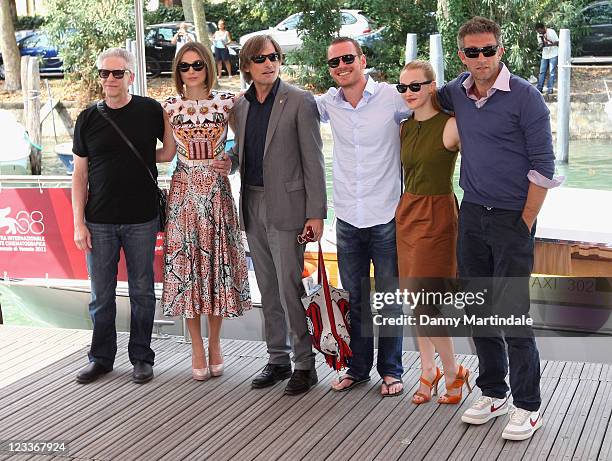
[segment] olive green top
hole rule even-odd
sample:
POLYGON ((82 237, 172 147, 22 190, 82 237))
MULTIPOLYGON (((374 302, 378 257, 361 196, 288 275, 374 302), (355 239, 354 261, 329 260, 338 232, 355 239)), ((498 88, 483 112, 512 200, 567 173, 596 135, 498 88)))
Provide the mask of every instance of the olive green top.
POLYGON ((452 180, 458 152, 449 151, 443 144, 443 131, 450 116, 441 112, 425 121, 417 121, 412 117, 403 122, 401 128, 401 160, 404 168, 405 184, 405 191, 417 195, 440 195, 453 193, 452 180))

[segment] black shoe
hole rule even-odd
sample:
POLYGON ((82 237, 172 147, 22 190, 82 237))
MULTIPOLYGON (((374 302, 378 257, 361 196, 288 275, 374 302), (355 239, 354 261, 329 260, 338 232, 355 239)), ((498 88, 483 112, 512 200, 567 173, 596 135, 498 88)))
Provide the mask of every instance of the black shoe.
POLYGON ((92 362, 85 367, 80 370, 77 375, 76 380, 78 383, 85 384, 90 383, 94 381, 104 374, 112 371, 112 366, 110 369, 105 367, 96 362, 92 362))
POLYGON ((291 365, 283 365, 267 364, 259 375, 253 379, 251 386, 253 388, 263 388, 271 386, 280 381, 287 379, 291 377, 291 365))
POLYGON ((295 370, 292 375, 285 389, 285 394, 290 395, 296 395, 304 393, 308 391, 315 385, 318 383, 318 378, 315 370, 313 369, 311 370, 295 370))
POLYGON ((132 382, 139 384, 145 383, 153 379, 153 369, 152 365, 146 362, 140 361, 134 362, 134 367, 132 375, 132 382))

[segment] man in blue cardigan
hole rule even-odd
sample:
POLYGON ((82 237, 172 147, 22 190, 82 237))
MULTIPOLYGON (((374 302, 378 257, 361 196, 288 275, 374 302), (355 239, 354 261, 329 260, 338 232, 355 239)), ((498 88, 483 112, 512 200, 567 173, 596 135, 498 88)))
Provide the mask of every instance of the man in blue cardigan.
MULTIPOLYGON (((439 98, 443 107, 455 112, 461 140, 461 168, 460 185, 465 193, 460 209, 457 252, 460 277, 490 277, 495 281, 497 302, 501 302, 506 313, 516 316, 528 315, 530 305, 528 282, 533 266, 536 219, 549 188, 556 186, 549 112, 540 93, 525 80, 512 74, 501 61, 504 52, 499 24, 485 18, 475 17, 461 26, 457 38, 460 58, 468 70, 439 90, 439 98), (505 289, 504 295, 500 296, 500 289, 505 289)), ((541 413, 539 354, 531 328, 513 337, 515 331, 496 329, 481 338, 475 333, 474 341, 479 359, 479 377, 475 380, 483 395, 461 416, 464 423, 483 424, 498 416, 510 413, 510 418, 502 434, 504 439, 519 440, 529 439, 542 424, 541 413), (508 358, 513 406, 508 402, 505 378, 508 372, 508 358)))

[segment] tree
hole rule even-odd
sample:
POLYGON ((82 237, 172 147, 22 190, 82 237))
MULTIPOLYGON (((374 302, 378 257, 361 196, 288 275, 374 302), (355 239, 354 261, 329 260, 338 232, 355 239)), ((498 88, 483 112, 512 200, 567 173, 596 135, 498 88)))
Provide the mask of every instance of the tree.
POLYGON ((8 91, 17 91, 21 89, 20 62, 20 53, 16 41, 12 14, 9 0, 0 0, 0 51, 2 55, 5 79, 5 89, 8 91))
POLYGON ((535 23, 541 21, 546 23, 557 30, 561 28, 571 28, 573 36, 581 34, 581 8, 591 0, 500 0, 496 1, 486 0, 438 0, 438 9, 437 22, 442 34, 445 56, 447 81, 453 78, 464 69, 457 55, 456 35, 461 24, 474 16, 483 16, 495 21, 501 26, 503 43, 505 50, 504 60, 512 72, 526 78, 537 71, 540 57, 534 29, 535 23))
POLYGON ((334 84, 326 66, 327 56, 327 49, 331 41, 339 35, 341 18, 339 10, 339 0, 295 0, 291 2, 303 13, 297 28, 302 40, 302 45, 300 49, 289 53, 287 63, 299 65, 296 72, 301 84, 315 89, 323 90, 334 84))
POLYGON ((53 42, 58 45, 68 76, 73 79, 81 82, 82 88, 82 95, 88 101, 101 94, 96 71, 96 60, 98 55, 106 49, 113 47, 124 47, 127 37, 134 37, 135 31, 134 4, 132 0, 115 0, 111 2, 94 2, 90 0, 47 0, 48 20, 45 27, 53 42))
POLYGON ((208 27, 205 13, 204 2, 200 0, 201 1, 192 1, 192 6, 194 23, 196 30, 198 41, 202 43, 206 48, 206 49, 210 49, 211 45, 208 33, 208 27))

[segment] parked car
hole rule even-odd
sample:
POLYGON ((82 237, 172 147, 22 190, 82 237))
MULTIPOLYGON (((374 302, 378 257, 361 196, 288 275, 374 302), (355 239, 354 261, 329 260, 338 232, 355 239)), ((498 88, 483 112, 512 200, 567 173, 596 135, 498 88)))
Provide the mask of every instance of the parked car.
MULTIPOLYGON (((145 27, 145 53, 147 73, 149 77, 155 77, 163 73, 172 73, 172 64, 176 50, 176 45, 171 43, 171 40, 178 30, 181 22, 170 22, 152 25, 145 27)), ((228 46, 233 75, 238 73, 239 64, 238 59, 241 46, 235 42, 231 42, 228 46)), ((212 37, 217 29, 216 25, 212 22, 208 22, 208 31, 212 44, 212 37)), ((189 25, 188 32, 195 34, 195 29, 193 25, 189 25)))
MULTIPOLYGON (((48 76, 63 76, 63 61, 58 54, 58 49, 50 42, 49 38, 45 32, 38 30, 30 30, 28 31, 19 31, 15 34, 21 56, 33 56, 39 58, 39 70, 41 75, 48 76)), ((4 80, 4 65, 0 54, 0 78, 4 80)))
MULTIPOLYGON (((304 13, 300 12, 292 15, 282 21, 277 25, 268 29, 254 32, 241 36, 239 41, 242 46, 250 38, 257 35, 267 34, 272 36, 280 45, 284 53, 301 48, 302 40, 298 33, 297 29, 303 14, 304 13)), ((376 28, 372 20, 367 17, 361 10, 347 10, 341 9, 341 22, 340 35, 345 36, 352 37, 365 34, 376 28)))
POLYGON ((580 39, 581 48, 582 48, 581 54, 585 56, 608 56, 612 57, 612 0, 606 0, 604 1, 598 1, 590 4, 582 10, 583 17, 588 27, 587 35, 580 39))

